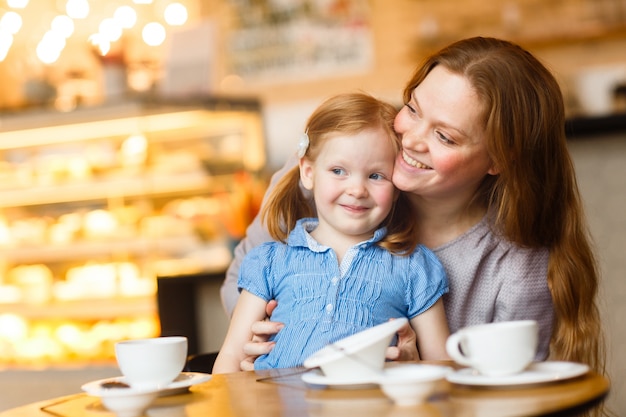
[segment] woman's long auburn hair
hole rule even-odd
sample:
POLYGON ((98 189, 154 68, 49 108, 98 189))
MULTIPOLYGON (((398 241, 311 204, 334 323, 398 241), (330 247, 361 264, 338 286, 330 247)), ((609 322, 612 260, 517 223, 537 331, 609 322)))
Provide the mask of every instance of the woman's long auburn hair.
POLYGON ((599 281, 597 262, 591 247, 591 238, 587 227, 572 161, 567 147, 563 98, 559 85, 549 70, 527 51, 507 41, 491 38, 476 37, 455 42, 428 58, 412 77, 404 91, 404 101, 408 102, 413 91, 434 67, 439 65, 456 74, 466 77, 482 102, 488 154, 500 174, 493 176, 487 175, 479 187, 471 204, 479 204, 495 215, 495 226, 508 240, 521 246, 534 248, 547 247, 550 252, 547 278, 553 301, 556 321, 551 341, 551 358, 587 363, 598 372, 605 373, 605 347, 599 311, 596 303, 599 281))
MULTIPOLYGON (((310 143, 304 157, 314 163, 326 141, 337 135, 354 135, 366 130, 382 129, 386 137, 380 140, 389 140, 396 153, 400 150, 400 141, 393 129, 393 125, 397 110, 393 105, 383 102, 368 94, 358 92, 335 95, 327 99, 312 113, 307 122, 305 130, 309 138, 310 143)), ((261 219, 265 224, 272 238, 285 243, 289 233, 295 226, 298 219, 315 216, 313 206, 301 190, 299 166, 296 166, 286 173, 276 185, 268 197, 261 211, 261 219)), ((387 235, 377 244, 397 255, 410 254, 417 245, 417 217, 407 194, 397 191, 398 195, 391 211, 381 225, 387 228, 387 235)))

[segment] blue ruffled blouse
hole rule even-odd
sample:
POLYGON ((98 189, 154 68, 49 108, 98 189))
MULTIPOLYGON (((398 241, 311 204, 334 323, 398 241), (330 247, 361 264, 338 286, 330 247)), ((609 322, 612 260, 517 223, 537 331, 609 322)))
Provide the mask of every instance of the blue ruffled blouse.
POLYGON ((370 240, 362 242, 349 249, 340 266, 333 250, 316 242, 309 233, 319 224, 316 218, 300 219, 285 243, 268 242, 256 247, 249 252, 241 265, 238 286, 267 301, 275 299, 279 302, 270 319, 286 324, 284 328, 272 338, 277 343, 270 353, 259 357, 255 362, 255 369, 281 368, 301 366, 306 358, 326 345, 393 318, 404 317, 411 319, 430 308, 449 289, 444 268, 432 251, 420 244, 408 257, 395 255, 375 244, 387 233, 385 228, 378 229, 370 240))

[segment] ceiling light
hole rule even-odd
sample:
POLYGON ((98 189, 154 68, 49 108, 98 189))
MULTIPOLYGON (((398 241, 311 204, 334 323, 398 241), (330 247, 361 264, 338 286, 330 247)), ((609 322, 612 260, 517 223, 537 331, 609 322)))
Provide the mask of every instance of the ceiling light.
POLYGON ((120 24, 122 28, 128 29, 132 28, 135 24, 137 20, 137 13, 132 7, 128 6, 121 6, 116 9, 114 15, 114 19, 120 24))
POLYGON ((30 0, 8 0, 7 3, 10 8, 21 9, 25 8, 29 1, 30 0))
POLYGON ((186 7, 180 3, 170 3, 165 9, 164 14, 164 18, 166 22, 170 25, 175 26, 181 26, 187 21, 188 15, 186 7))
POLYGON ((152 46, 157 46, 161 45, 164 41, 166 36, 166 32, 164 26, 156 22, 152 22, 145 25, 142 31, 142 38, 147 45, 152 46))
POLYGON ((74 19, 82 19, 86 18, 89 13, 89 3, 85 0, 68 0, 66 4, 66 12, 68 16, 74 19))
POLYGON ((51 24, 51 28, 54 32, 58 33, 66 39, 70 37, 74 31, 74 23, 72 19, 66 15, 57 15, 53 20, 51 24))
POLYGON ((8 11, 10 12, 5 13, 0 20, 0 31, 6 32, 14 35, 21 29, 22 25, 22 17, 17 13, 12 11, 8 11))

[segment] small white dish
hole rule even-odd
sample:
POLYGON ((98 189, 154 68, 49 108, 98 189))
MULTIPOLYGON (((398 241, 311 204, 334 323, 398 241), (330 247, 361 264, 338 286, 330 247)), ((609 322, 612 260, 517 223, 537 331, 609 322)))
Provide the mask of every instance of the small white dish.
POLYGON ((307 368, 320 368, 326 377, 341 380, 349 375, 353 378, 363 380, 371 379, 378 376, 384 365, 385 359, 385 352, 398 330, 409 322, 406 318, 402 317, 391 320, 349 336, 326 346, 307 358, 302 365, 307 368))
POLYGON ((316 369, 305 373, 300 377, 304 382, 311 385, 322 386, 340 389, 364 389, 376 387, 376 383, 370 379, 356 378, 350 376, 342 377, 344 378, 329 377, 323 374, 320 370, 316 369))
POLYGON ((159 392, 160 397, 178 394, 186 391, 192 386, 204 382, 208 381, 212 378, 211 374, 192 372, 181 372, 177 378, 171 383, 159 392))
POLYGON ((127 380, 123 376, 98 380, 87 383, 82 386, 81 389, 91 395, 100 397, 110 395, 117 392, 133 393, 152 392, 156 392, 159 397, 174 395, 185 391, 192 386, 210 380, 212 375, 203 373, 187 372, 182 372, 175 380, 163 388, 157 389, 147 389, 127 387, 128 388, 105 388, 102 384, 109 383, 122 383, 127 384, 127 380))
MULTIPOLYGON (((144 412, 154 401, 159 395, 159 390, 141 390, 129 388, 101 388, 99 384, 96 390, 95 385, 85 384, 82 388, 90 395, 99 397, 102 404, 106 409, 116 414, 117 417, 140 417, 144 412)), ((105 382, 111 382, 109 379, 105 382)))
POLYGON ((381 389, 386 396, 393 400, 396 405, 401 406, 410 406, 423 403, 433 394, 441 389, 441 383, 444 382, 447 375, 454 371, 451 367, 423 364, 400 364, 386 368, 378 381, 381 389))
POLYGON ((82 385, 81 389, 91 396, 99 397, 104 407, 116 414, 117 417, 136 417, 141 416, 144 412, 154 401, 158 397, 172 395, 184 392, 193 385, 210 380, 213 375, 201 373, 182 372, 173 382, 160 389, 126 387, 122 384, 128 384, 127 380, 123 377, 108 378, 90 382, 82 385), (121 385, 121 387, 108 388, 104 385, 108 383, 121 385))
POLYGON ((158 392, 152 392, 146 392, 126 394, 114 394, 102 396, 101 395, 100 400, 106 409, 115 413, 117 417, 138 417, 143 415, 145 411, 153 402, 158 396, 158 392))
POLYGON ((588 365, 573 362, 555 361, 547 361, 545 362, 536 362, 532 364, 523 372, 511 375, 501 376, 489 376, 483 375, 470 368, 465 368, 452 373, 447 376, 448 381, 456 384, 476 386, 514 386, 546 383, 560 381, 577 377, 583 375, 589 371, 588 365))

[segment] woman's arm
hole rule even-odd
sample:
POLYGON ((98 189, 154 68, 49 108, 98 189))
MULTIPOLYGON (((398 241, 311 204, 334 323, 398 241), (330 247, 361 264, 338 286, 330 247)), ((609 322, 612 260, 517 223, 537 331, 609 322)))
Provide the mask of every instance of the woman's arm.
POLYGON ((251 249, 261 244, 272 240, 268 232, 262 227, 259 214, 258 214, 246 230, 246 235, 243 239, 236 247, 234 251, 234 257, 226 273, 226 277, 220 289, 220 293, 222 304, 228 317, 231 317, 240 295, 238 287, 238 275, 242 260, 251 249))
POLYGON ((242 290, 234 310, 226 337, 215 362, 212 372, 216 374, 221 373, 238 372, 240 369, 240 364, 246 357, 244 350, 244 345, 250 341, 252 337, 252 325, 266 316, 266 308, 267 302, 261 298, 245 290, 242 290))
POLYGON ((445 347, 447 339, 449 335, 449 330, 446 318, 442 299, 440 297, 429 309, 411 319, 410 324, 416 334, 417 342, 417 347, 420 359, 425 360, 450 360, 445 347))
MULTIPOLYGON (((232 315, 239 296, 237 281, 241 263, 246 254, 253 248, 272 239, 260 219, 260 215, 257 215, 248 227, 246 231, 246 235, 235 248, 234 253, 234 257, 226 273, 226 277, 220 289, 221 301, 228 317, 232 315)), ((270 193, 275 184, 292 168, 297 165, 298 161, 295 154, 287 160, 283 167, 272 176, 269 186, 264 197, 264 201, 270 193)))

